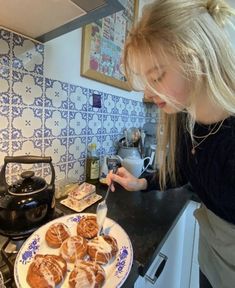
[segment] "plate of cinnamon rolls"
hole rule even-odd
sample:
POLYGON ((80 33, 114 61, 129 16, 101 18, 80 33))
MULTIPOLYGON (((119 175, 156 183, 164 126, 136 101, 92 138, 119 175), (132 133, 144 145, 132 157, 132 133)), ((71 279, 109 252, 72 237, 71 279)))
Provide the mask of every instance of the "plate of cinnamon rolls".
POLYGON ((103 229, 102 235, 97 235, 98 231, 98 227, 95 214, 85 213, 77 213, 58 218, 44 225, 37 230, 25 241, 18 254, 15 262, 14 271, 15 282, 18 288, 51 288, 55 287, 74 288, 112 288, 121 287, 128 275, 132 266, 133 256, 133 251, 131 242, 127 234, 119 224, 109 218, 106 218, 103 229))

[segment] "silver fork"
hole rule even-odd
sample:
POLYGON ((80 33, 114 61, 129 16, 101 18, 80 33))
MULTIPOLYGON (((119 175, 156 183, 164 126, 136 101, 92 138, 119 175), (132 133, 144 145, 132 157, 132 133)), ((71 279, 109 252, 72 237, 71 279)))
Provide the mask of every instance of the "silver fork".
MULTIPOLYGON (((98 228, 98 236, 100 236, 107 213, 108 208, 107 207, 106 201, 108 197, 109 193, 111 189, 111 186, 113 182, 111 181, 110 185, 109 185, 105 195, 104 200, 100 202, 97 206, 96 212, 98 228)), ((118 167, 119 166, 114 166, 112 171, 115 175, 117 173, 118 167)))

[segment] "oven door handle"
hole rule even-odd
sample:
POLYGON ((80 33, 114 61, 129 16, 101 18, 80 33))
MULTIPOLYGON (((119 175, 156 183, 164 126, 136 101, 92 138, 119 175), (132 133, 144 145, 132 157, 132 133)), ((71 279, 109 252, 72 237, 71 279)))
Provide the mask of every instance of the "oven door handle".
POLYGON ((168 257, 162 253, 159 253, 158 256, 162 258, 162 260, 158 267, 157 268, 155 274, 154 272, 154 277, 152 277, 147 274, 145 276, 146 280, 148 280, 151 284, 155 284, 155 283, 160 276, 163 271, 165 266, 168 259, 168 257))

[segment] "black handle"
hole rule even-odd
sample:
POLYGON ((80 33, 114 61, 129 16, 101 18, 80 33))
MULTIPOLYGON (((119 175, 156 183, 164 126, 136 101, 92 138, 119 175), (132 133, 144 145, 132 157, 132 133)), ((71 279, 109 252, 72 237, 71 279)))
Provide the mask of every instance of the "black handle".
POLYGON ((41 163, 50 163, 52 162, 52 158, 50 157, 35 156, 29 155, 24 155, 22 156, 7 156, 4 158, 4 162, 5 164, 10 163, 19 163, 24 164, 41 163))
POLYGON ((155 273, 155 277, 158 278, 159 278, 159 277, 161 274, 164 268, 167 261, 167 257, 164 255, 165 256, 159 266, 155 273))
POLYGON ((8 185, 6 181, 5 172, 7 164, 10 163, 30 164, 37 163, 49 163, 52 173, 50 186, 51 185, 54 185, 55 177, 55 172, 54 168, 52 164, 52 159, 50 156, 46 157, 40 156, 26 155, 22 155, 24 156, 6 156, 4 159, 4 164, 2 167, 0 174, 0 194, 6 192, 8 189, 8 185))

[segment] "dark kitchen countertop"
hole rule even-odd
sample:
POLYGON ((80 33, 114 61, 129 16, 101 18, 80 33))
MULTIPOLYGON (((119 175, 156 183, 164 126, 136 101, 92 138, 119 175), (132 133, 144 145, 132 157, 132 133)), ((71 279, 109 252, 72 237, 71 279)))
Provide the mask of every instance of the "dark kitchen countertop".
MULTIPOLYGON (((130 288, 134 287, 134 283, 139 274, 143 276, 148 269, 153 260, 159 252, 169 234, 182 214, 189 200, 199 201, 198 199, 192 191, 189 186, 168 190, 163 192, 159 191, 151 191, 147 193, 140 192, 128 192, 116 184, 116 193, 110 193, 107 201, 108 205, 108 214, 107 216, 115 221, 125 230, 129 237, 133 246, 134 258, 132 269, 122 288, 130 288)), ((98 183, 97 188, 97 194, 104 195, 108 187, 98 183)), ((57 202, 57 207, 67 213, 74 213, 74 211, 57 202)), ((95 213, 97 204, 97 203, 83 211, 85 213, 95 213)))

